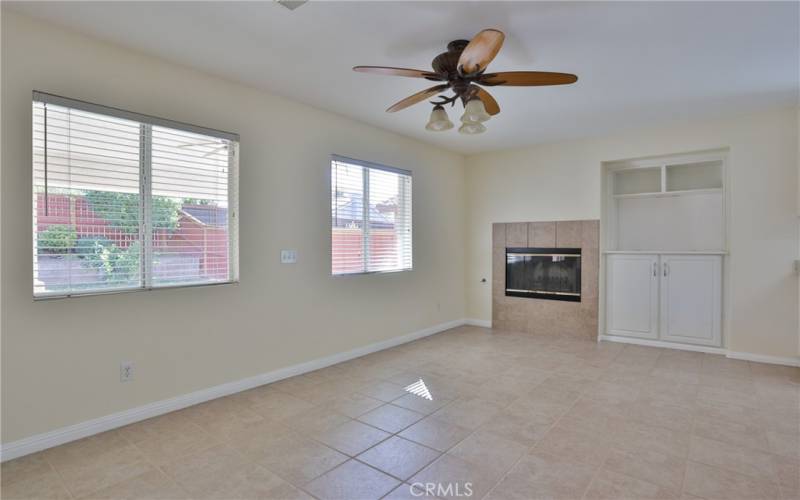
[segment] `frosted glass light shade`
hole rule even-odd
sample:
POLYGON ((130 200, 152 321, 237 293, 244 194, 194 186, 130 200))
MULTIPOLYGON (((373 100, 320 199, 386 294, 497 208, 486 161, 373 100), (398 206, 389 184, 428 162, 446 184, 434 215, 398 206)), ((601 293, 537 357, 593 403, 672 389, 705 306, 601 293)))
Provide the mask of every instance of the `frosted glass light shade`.
POLYGON ((430 131, 442 131, 451 129, 454 125, 449 119, 445 110, 442 106, 437 105, 432 110, 429 121, 425 128, 430 131))
POLYGON ((458 131, 463 134, 474 135, 482 133, 486 131, 486 127, 482 124, 478 122, 464 122, 458 131))
POLYGON ((467 102, 464 113, 461 118, 461 121, 465 123, 480 123, 488 120, 492 117, 487 112, 483 103, 479 98, 473 98, 467 102))

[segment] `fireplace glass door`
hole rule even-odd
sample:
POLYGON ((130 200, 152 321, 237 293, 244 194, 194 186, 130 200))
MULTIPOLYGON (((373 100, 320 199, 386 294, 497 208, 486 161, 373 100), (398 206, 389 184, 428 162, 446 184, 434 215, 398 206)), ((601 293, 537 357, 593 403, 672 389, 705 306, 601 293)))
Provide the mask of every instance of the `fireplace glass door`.
POLYGON ((572 301, 581 301, 581 250, 573 248, 506 248, 506 295, 511 296, 572 301))

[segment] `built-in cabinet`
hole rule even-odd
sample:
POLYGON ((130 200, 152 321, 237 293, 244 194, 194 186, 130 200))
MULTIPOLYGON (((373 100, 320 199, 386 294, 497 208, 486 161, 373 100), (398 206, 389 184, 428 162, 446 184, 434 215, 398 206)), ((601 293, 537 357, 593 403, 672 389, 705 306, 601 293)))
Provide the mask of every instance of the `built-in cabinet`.
POLYGON ((727 240, 725 173, 726 150, 610 163, 604 165, 604 196, 603 225, 605 335, 715 347, 722 346, 723 290, 727 240))
POLYGON ((607 334, 711 346, 721 345, 722 267, 722 255, 681 254, 637 254, 616 253, 607 255, 606 260, 606 320, 607 334))

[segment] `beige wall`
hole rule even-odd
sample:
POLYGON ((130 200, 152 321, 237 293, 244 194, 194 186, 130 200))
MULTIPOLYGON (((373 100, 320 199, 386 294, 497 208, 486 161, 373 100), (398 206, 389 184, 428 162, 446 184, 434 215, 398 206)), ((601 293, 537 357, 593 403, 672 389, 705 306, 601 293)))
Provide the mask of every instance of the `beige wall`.
POLYGON ((53 27, 6 11, 2 13, 2 441, 6 443, 31 435, 151 402, 340 352, 464 317, 464 255, 453 251, 465 238, 463 157, 300 104, 53 27), (156 291, 41 302, 32 301, 31 252, 31 91, 35 89, 241 134, 241 285, 156 291), (412 272, 339 278, 329 277, 329 156, 331 152, 414 170, 414 268, 412 272), (135 362, 135 382, 119 383, 119 363, 125 359, 135 362), (297 265, 280 265, 278 252, 283 248, 299 250, 297 265))
POLYGON ((731 194, 729 246, 730 328, 725 332, 727 348, 734 351, 788 357, 796 355, 798 342, 798 284, 791 265, 798 251, 797 196, 798 108, 789 108, 728 119, 633 131, 602 139, 564 142, 517 150, 478 155, 467 158, 468 240, 467 272, 468 293, 467 316, 485 321, 491 318, 491 222, 581 219, 599 218, 601 209, 601 162, 615 160, 726 147, 730 147, 729 184, 731 194))

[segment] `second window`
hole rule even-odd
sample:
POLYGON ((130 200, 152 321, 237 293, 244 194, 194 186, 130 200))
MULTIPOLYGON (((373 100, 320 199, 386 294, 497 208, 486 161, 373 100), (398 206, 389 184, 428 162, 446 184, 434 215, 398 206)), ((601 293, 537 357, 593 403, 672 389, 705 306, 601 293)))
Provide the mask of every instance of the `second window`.
POLYGON ((331 237, 332 257, 331 270, 333 275, 412 270, 412 177, 409 171, 333 155, 331 163, 331 208, 332 228, 331 237))

